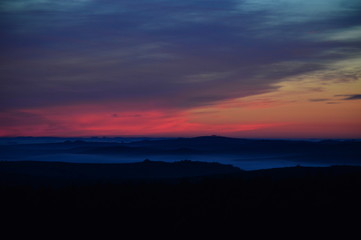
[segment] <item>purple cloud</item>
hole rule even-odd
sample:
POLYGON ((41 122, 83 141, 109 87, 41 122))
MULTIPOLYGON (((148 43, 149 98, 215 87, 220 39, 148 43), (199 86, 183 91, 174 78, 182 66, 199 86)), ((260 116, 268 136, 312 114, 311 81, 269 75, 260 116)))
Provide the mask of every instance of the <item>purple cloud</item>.
POLYGON ((47 1, 43 4, 29 4, 22 0, 15 1, 23 3, 15 6, 13 1, 5 0, 0 11, 0 48, 2 56, 0 73, 2 77, 0 92, 0 109, 14 109, 87 103, 101 103, 116 102, 120 105, 133 103, 135 107, 147 103, 163 108, 185 109, 200 106, 207 106, 224 100, 269 92, 276 90, 275 84, 287 78, 320 70, 326 70, 330 62, 346 58, 360 50, 359 45, 349 42, 315 41, 308 33, 315 28, 319 32, 331 32, 357 25, 356 19, 361 19, 359 7, 356 3, 345 7, 353 10, 332 14, 319 8, 320 15, 304 13, 293 5, 289 13, 272 5, 256 4, 252 5, 249 1, 237 1, 231 0, 206 2, 186 0, 178 3, 171 1, 126 1, 47 1), (350 49, 343 54, 333 55, 328 52, 337 49, 350 49))
POLYGON ((338 97, 346 97, 341 100, 360 100, 361 98, 361 94, 354 94, 350 95, 335 95, 338 97))

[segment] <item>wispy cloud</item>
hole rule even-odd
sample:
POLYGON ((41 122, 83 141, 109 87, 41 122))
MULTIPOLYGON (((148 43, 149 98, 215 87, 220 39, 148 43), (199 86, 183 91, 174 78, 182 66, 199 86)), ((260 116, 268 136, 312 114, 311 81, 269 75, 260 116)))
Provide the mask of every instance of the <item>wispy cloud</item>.
POLYGON ((327 68, 326 64, 333 60, 331 56, 326 59, 321 55, 331 48, 346 47, 342 38, 335 44, 328 45, 303 38, 304 33, 313 29, 323 27, 327 32, 334 28, 331 24, 325 24, 326 18, 331 22, 341 19, 345 21, 359 14, 349 10, 354 8, 335 0, 329 2, 317 1, 310 3, 299 1, 234 1, 228 0, 220 2, 208 1, 206 6, 204 2, 186 1, 176 4, 170 1, 142 1, 138 4, 134 4, 130 1, 64 1, 60 2, 45 0, 31 1, 2 1, 1 11, 8 14, 2 22, 6 36, 2 40, 3 49, 9 59, 13 59, 2 68, 1 73, 4 79, 1 94, 7 98, 19 97, 23 100, 4 101, 3 105, 16 107, 69 102, 100 101, 107 99, 114 101, 156 101, 160 104, 183 108, 210 104, 227 99, 252 95, 275 90, 274 84, 287 78, 327 68), (69 25, 63 27, 64 19, 70 17, 69 25), (259 38, 259 34, 269 36, 266 38, 259 38), (43 96, 48 101, 42 101, 39 96, 43 96))
POLYGON ((323 98, 319 98, 317 99, 309 99, 310 102, 323 102, 331 100, 329 99, 323 98))
MULTIPOLYGON (((202 1, 140 0, 136 2, 129 0, 76 0, 55 1, 47 0, 3 0, 0 4, 0 34, 1 68, 0 109, 6 111, 88 104, 108 106, 116 106, 110 112, 122 115, 120 111, 153 109, 178 112, 214 105, 234 99, 274 92, 279 89, 278 83, 286 81, 297 81, 301 78, 312 78, 324 84, 333 84, 337 81, 344 83, 360 80, 359 55, 361 49, 358 40, 361 15, 361 4, 356 0, 345 1, 339 0, 290 1, 284 0, 246 0, 202 1)), ((306 98, 311 102, 335 101, 331 98, 315 96, 306 98)), ((310 92, 322 92, 320 85, 306 89, 310 92)), ((359 99, 355 96, 344 96, 345 101, 359 99)))
POLYGON ((342 100, 360 100, 361 98, 361 94, 354 94, 350 95, 335 95, 335 97, 343 97, 342 100))

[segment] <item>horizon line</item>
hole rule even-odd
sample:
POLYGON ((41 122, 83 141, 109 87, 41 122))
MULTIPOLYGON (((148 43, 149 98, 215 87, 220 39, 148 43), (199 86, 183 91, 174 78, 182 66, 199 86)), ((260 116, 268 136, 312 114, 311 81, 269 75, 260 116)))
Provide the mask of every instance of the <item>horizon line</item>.
POLYGON ((54 136, 0 136, 0 138, 101 138, 110 138, 108 139, 115 138, 166 138, 170 139, 179 138, 188 138, 211 137, 220 137, 224 138, 245 139, 273 139, 278 140, 276 139, 291 140, 361 140, 361 137, 357 138, 341 137, 237 137, 220 135, 216 135, 212 134, 214 135, 207 135, 185 136, 156 136, 134 135, 126 135, 124 136, 120 135, 116 135, 94 136, 58 136, 52 135, 54 136))

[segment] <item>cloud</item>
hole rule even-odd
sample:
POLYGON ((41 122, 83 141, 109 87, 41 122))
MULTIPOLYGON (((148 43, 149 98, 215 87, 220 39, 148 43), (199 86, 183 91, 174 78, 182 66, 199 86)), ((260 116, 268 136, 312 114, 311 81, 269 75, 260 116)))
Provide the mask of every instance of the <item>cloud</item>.
POLYGON ((350 95, 334 95, 337 97, 346 97, 341 100, 360 100, 361 98, 361 94, 354 94, 350 95))
POLYGON ((201 2, 188 0, 177 3, 173 1, 140 1, 136 4, 132 1, 43 1, 6 0, 1 3, 1 25, 2 38, 0 48, 4 57, 0 71, 2 78, 0 93, 1 98, 0 109, 20 109, 90 103, 107 105, 115 103, 127 109, 131 107, 140 110, 151 107, 181 110, 210 105, 226 100, 275 91, 277 82, 303 75, 328 70, 330 63, 348 58, 350 51, 343 52, 339 49, 359 49, 354 43, 339 37, 330 42, 331 37, 310 37, 308 31, 316 29, 322 32, 337 34, 344 25, 356 30, 354 19, 361 14, 354 11, 357 5, 347 6, 341 1, 333 0, 326 3, 318 0, 311 3, 299 1, 237 1, 233 0, 201 2), (328 54, 329 49, 340 50, 337 54, 328 54))
POLYGON ((327 40, 332 41, 350 42, 354 42, 359 43, 359 42, 361 38, 361 26, 353 26, 345 29, 341 29, 335 32, 327 33, 324 36, 327 40))
POLYGON ((26 123, 28 125, 36 125, 40 122, 43 122, 47 120, 43 117, 37 114, 25 111, 3 111, 5 112, 1 112, 0 117, 1 115, 0 121, 0 125, 3 127, 7 128, 14 127, 20 125, 22 125, 26 123))
POLYGON ((26 0, 3 0, 0 5, 1 11, 8 12, 20 12, 39 11, 43 10, 44 11, 59 11, 64 10, 62 11, 68 10, 79 7, 83 7, 95 1, 93 0, 65 0, 61 1, 45 0, 30 0, 32 1, 26 0))
POLYGON ((331 99, 322 98, 318 98, 316 99, 309 99, 310 102, 321 102, 328 101, 331 99))
POLYGON ((27 110, 12 110, 10 111, 4 111, 0 113, 0 135, 5 136, 29 136, 54 135, 54 136, 63 131, 70 131, 69 124, 57 120, 38 112, 34 112, 27 110))

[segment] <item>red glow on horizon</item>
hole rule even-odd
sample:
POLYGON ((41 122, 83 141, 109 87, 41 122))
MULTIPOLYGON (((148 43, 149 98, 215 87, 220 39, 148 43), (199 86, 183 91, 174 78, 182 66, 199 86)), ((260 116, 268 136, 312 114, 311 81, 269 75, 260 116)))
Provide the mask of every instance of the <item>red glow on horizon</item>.
MULTIPOLYGON (((111 104, 97 105, 86 104, 22 110, 4 113, 0 113, 1 123, 0 136, 48 136, 71 137, 107 136, 190 137, 205 135, 217 135, 233 137, 260 138, 361 138, 361 123, 355 120, 347 121, 347 116, 339 114, 337 118, 330 118, 322 122, 324 114, 318 116, 317 107, 312 114, 303 114, 303 112, 295 112, 293 108, 288 105, 283 106, 261 99, 252 105, 252 102, 241 103, 233 102, 220 103, 209 108, 201 108, 189 111, 183 110, 149 108, 149 110, 134 111, 132 107, 124 108, 118 111, 112 109, 118 109, 111 104), (237 108, 234 106, 242 106, 237 108)), ((299 105, 298 109, 310 112, 310 108, 306 105, 299 105)), ((341 109, 349 110, 341 106, 341 109)))
POLYGON ((137 112, 132 111, 117 113, 101 110, 98 112, 90 112, 83 106, 73 106, 68 108, 64 107, 44 109, 25 110, 21 113, 32 114, 43 121, 32 122, 22 118, 16 118, 16 116, 6 116, 13 120, 13 123, 0 131, 0 136, 117 136, 188 136, 211 135, 226 135, 238 132, 251 131, 259 129, 267 128, 279 125, 274 123, 251 123, 229 124, 225 123, 211 124, 196 122, 191 122, 189 114, 181 112, 171 114, 166 111, 156 110, 137 112), (76 110, 82 109, 81 112, 76 110))

